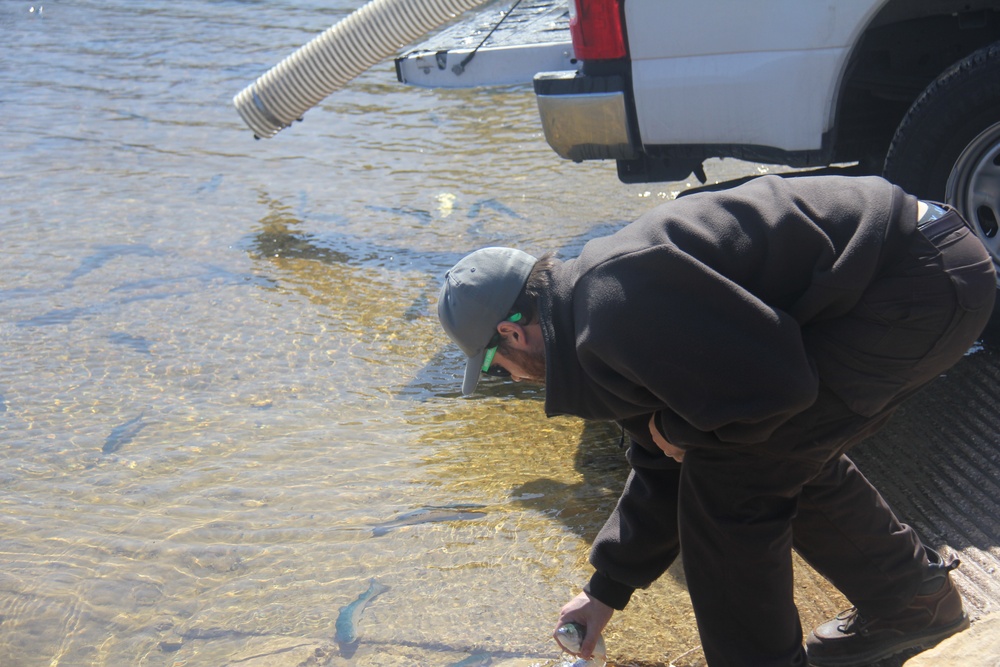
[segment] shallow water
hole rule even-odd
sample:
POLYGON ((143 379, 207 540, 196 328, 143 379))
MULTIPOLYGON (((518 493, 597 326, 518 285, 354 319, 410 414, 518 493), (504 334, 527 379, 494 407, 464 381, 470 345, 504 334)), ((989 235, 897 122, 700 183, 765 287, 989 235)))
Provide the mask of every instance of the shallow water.
POLYGON ((562 161, 544 144, 529 89, 435 92, 399 86, 388 62, 359 78, 272 140, 255 141, 230 104, 236 91, 361 2, 46 3, 2 2, 0 166, 6 213, 3 220, 0 421, 5 436, 0 497, 0 658, 1 665, 219 665, 294 642, 332 642, 338 610, 362 593, 373 576, 391 588, 364 611, 357 655, 332 664, 451 664, 478 650, 500 659, 554 660, 559 654, 549 635, 557 611, 588 575, 585 547, 616 497, 624 471, 613 431, 567 419, 544 420, 535 389, 493 384, 476 400, 458 399, 461 354, 445 342, 433 314, 441 274, 466 252, 491 243, 572 254, 586 239, 614 228, 668 192, 618 184, 612 164, 579 166, 562 161), (416 509, 480 504, 481 517, 407 525, 375 538, 372 527, 416 509))
MULTIPOLYGON (((462 355, 445 341, 433 313, 441 275, 465 253, 488 244, 573 255, 587 239, 609 232, 686 185, 624 186, 610 163, 577 165, 561 160, 544 144, 530 90, 431 91, 400 86, 389 63, 373 68, 272 140, 255 141, 231 105, 231 97, 277 61, 362 3, 217 1, 110 3, 83 0, 38 5, 8 0, 0 3, 1 177, 5 204, 0 292, 0 427, 4 431, 0 497, 0 665, 274 665, 303 651, 328 664, 447 665, 484 651, 497 663, 555 665, 559 654, 550 635, 558 610, 588 577, 587 546, 616 499, 626 472, 614 428, 542 416, 538 389, 487 382, 475 401, 458 398, 462 355), (390 588, 364 609, 356 655, 344 657, 332 642, 338 611, 365 591, 373 578, 390 588), (424 508, 458 509, 458 517, 400 526, 381 534, 374 528, 424 508)), ((624 644, 634 660, 699 664, 698 641, 680 573, 675 567, 605 632, 611 656, 624 644)), ((821 595, 812 607, 818 619, 838 606, 821 595)), ((719 172, 754 167, 722 163, 719 172)))

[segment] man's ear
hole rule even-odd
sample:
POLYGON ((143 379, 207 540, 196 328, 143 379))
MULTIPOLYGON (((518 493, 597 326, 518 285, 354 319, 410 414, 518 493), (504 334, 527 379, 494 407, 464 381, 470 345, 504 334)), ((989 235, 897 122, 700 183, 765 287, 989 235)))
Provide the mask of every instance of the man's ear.
POLYGON ((499 323, 497 328, 501 335, 508 339, 510 343, 515 347, 523 347, 526 339, 524 329, 519 323, 504 321, 499 323))

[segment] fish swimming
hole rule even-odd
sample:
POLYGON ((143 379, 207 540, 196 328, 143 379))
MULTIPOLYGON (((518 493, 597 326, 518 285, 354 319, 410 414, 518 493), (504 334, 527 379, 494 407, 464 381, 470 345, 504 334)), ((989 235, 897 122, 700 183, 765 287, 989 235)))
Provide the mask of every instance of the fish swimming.
POLYGON ((108 335, 108 339, 113 343, 126 346, 137 352, 148 355, 151 354, 150 342, 146 339, 140 336, 134 336, 126 333, 116 332, 108 335))
POLYGON ((206 183, 199 184, 196 188, 196 192, 216 192, 223 179, 223 174, 216 174, 206 183))
POLYGON ((28 319, 16 322, 18 327, 36 327, 47 326, 72 323, 75 319, 91 313, 95 311, 97 307, 92 306, 88 307, 79 307, 60 309, 56 309, 28 319))
POLYGON ((524 216, 519 214, 509 207, 494 199, 484 199, 474 203, 467 215, 470 220, 479 216, 483 208, 489 208, 496 212, 518 220, 525 220, 524 216))
POLYGON ((146 425, 142 420, 144 413, 140 413, 138 416, 114 428, 106 439, 102 449, 102 453, 107 454, 116 452, 131 441, 146 425))
POLYGON ((340 646, 341 654, 345 657, 351 657, 357 648, 358 642, 358 621, 366 606, 377 596, 387 591, 389 587, 380 583, 373 578, 367 590, 351 603, 341 608, 335 625, 336 629, 335 640, 340 646))
POLYGON ((98 270, 108 263, 121 257, 135 255, 145 257, 156 257, 163 253, 143 244, 116 244, 96 247, 93 254, 83 259, 79 266, 64 279, 65 287, 72 287, 77 279, 90 273, 98 270))
POLYGON ((427 224, 431 222, 432 216, 430 212, 425 210, 413 208, 408 206, 398 207, 390 207, 370 205, 364 207, 371 211, 390 213, 398 215, 407 215, 413 217, 422 224, 427 224))
POLYGON ((449 664, 448 667, 486 667, 492 663, 492 658, 489 653, 477 652, 458 662, 449 664))
MULTIPOLYGON (((579 653, 586 631, 585 626, 571 621, 559 627, 556 632, 556 641, 563 650, 575 656, 579 653)), ((588 660, 581 658, 571 663, 571 667, 606 667, 606 647, 602 636, 599 636, 592 657, 588 660)))
POLYGON ((453 506, 427 507, 402 514, 395 519, 375 525, 372 530, 372 535, 378 537, 398 528, 426 523, 476 519, 485 515, 481 505, 455 505, 453 506))

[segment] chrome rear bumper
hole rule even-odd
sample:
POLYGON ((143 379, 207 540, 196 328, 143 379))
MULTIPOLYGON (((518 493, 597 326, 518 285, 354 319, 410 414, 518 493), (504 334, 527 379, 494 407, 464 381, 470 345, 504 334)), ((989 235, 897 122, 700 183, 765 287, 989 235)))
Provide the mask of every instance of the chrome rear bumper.
POLYGON ((585 76, 576 71, 542 72, 535 75, 533 82, 545 137, 550 146, 562 157, 578 162, 595 159, 634 159, 637 154, 631 134, 626 105, 623 79, 619 76, 595 77, 585 76))

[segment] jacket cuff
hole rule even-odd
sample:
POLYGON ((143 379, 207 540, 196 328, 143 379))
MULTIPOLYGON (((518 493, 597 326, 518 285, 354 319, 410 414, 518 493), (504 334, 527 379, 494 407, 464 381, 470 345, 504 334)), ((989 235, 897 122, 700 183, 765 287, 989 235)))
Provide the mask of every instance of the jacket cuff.
POLYGON ((615 581, 599 572, 595 571, 590 580, 583 588, 586 593, 599 601, 619 611, 624 610, 636 588, 615 581))

